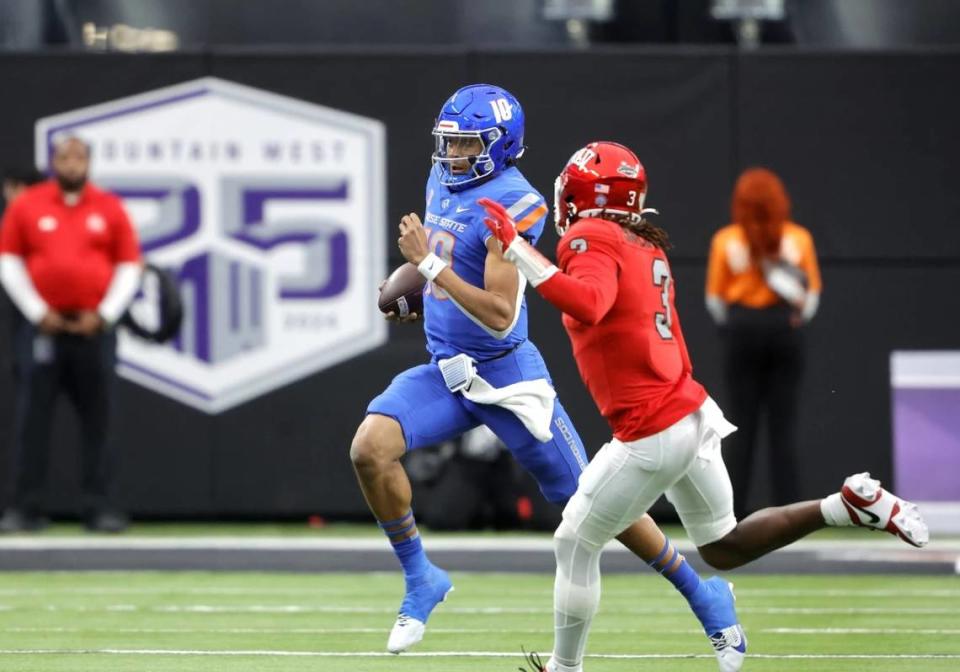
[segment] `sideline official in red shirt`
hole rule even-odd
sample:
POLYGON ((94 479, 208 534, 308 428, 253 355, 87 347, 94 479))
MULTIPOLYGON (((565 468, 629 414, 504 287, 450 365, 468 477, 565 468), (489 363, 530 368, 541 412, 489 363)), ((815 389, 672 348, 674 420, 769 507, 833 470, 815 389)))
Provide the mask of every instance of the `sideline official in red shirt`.
POLYGON ((0 522, 0 532, 42 528, 47 521, 41 516, 40 497, 47 469, 48 443, 55 398, 62 388, 78 411, 81 424, 86 525, 92 530, 119 531, 126 527, 126 517, 110 505, 108 487, 113 458, 107 437, 115 374, 116 336, 113 328, 138 290, 142 266, 136 234, 119 198, 88 183, 90 149, 82 140, 70 136, 55 143, 52 164, 54 178, 26 190, 7 208, 0 231, 0 281, 25 319, 14 342, 19 381, 15 428, 13 503, 0 522))

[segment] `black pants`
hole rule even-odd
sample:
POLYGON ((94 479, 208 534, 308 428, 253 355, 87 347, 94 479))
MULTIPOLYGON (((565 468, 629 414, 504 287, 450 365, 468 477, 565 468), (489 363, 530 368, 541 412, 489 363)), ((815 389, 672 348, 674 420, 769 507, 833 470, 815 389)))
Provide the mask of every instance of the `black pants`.
POLYGON ((739 429, 727 440, 724 452, 734 491, 735 513, 739 519, 746 515, 760 420, 765 417, 769 433, 769 475, 775 506, 796 502, 799 496, 796 430, 799 390, 804 368, 804 347, 802 330, 789 326, 789 312, 778 307, 761 310, 732 308, 725 336, 725 373, 728 397, 727 416, 739 429))
POLYGON ((16 368, 15 347, 18 330, 25 319, 9 297, 4 289, 0 288, 0 320, 5 328, 0 330, 0 375, 9 372, 13 374, 15 381, 17 374, 16 368))
POLYGON ((87 338, 69 335, 46 336, 39 333, 35 326, 23 320, 17 331, 14 346, 17 375, 17 389, 12 476, 13 506, 33 510, 40 509, 42 490, 47 472, 49 449, 49 439, 56 399, 61 390, 66 393, 79 415, 83 456, 82 483, 85 499, 84 508, 89 511, 105 508, 108 503, 108 485, 113 459, 108 440, 108 428, 115 380, 116 334, 112 331, 87 338))

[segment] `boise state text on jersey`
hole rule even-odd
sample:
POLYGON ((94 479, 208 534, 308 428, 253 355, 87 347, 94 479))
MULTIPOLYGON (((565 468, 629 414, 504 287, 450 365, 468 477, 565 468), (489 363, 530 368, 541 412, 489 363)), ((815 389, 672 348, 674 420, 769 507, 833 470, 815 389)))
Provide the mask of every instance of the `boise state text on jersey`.
MULTIPOLYGON (((483 289, 487 242, 491 234, 484 224, 485 210, 475 202, 483 196, 505 205, 525 237, 534 245, 543 231, 548 208, 542 195, 534 189, 516 167, 511 167, 487 181, 464 190, 452 191, 439 180, 439 168, 434 167, 427 182, 424 224, 429 238, 429 250, 448 263, 461 278, 483 289)), ((460 309, 450 297, 432 282, 424 292, 424 316, 428 350, 435 359, 465 353, 478 360, 488 359, 514 347, 527 339, 527 309, 523 293, 526 281, 521 277, 518 289, 517 313, 512 327, 503 333, 497 333, 460 309)))

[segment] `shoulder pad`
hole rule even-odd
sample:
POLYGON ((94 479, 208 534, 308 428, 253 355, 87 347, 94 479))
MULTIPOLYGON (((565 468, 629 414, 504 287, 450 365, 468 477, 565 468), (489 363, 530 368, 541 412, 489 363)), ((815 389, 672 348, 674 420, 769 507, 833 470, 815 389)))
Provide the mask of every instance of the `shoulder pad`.
POLYGON ((624 231, 620 225, 606 220, 594 218, 578 220, 564 235, 558 243, 557 257, 561 267, 565 266, 574 255, 590 251, 598 251, 611 257, 619 262, 621 258, 621 247, 624 240, 624 231))

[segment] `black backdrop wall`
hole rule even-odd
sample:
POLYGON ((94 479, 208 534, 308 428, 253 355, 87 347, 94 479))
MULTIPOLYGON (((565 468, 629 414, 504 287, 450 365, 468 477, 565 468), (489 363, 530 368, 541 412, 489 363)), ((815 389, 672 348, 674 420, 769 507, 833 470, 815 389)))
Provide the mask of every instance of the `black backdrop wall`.
MULTIPOLYGON (((154 56, 0 55, 0 78, 8 95, 0 110, 0 163, 15 165, 32 161, 33 123, 40 117, 203 76, 211 75, 383 120, 388 132, 388 219, 391 230, 400 213, 420 208, 431 148, 430 127, 437 108, 451 91, 468 82, 491 81, 511 89, 526 107, 528 131, 524 171, 545 194, 571 151, 588 141, 607 137, 635 147, 651 176, 648 203, 664 213, 658 221, 671 231, 679 309, 697 374, 723 405, 717 335, 702 305, 706 253, 712 231, 727 222, 729 193, 740 169, 757 163, 772 167, 782 174, 794 201, 794 218, 814 232, 826 284, 820 313, 808 330, 809 362, 801 408, 802 494, 813 497, 836 488, 843 476, 864 468, 887 480, 892 477, 888 357, 892 350, 960 347, 960 170, 960 88, 952 85, 960 68, 960 52, 822 53, 775 51, 741 54, 723 49, 682 51, 609 49, 584 52, 371 52, 258 53, 224 52, 154 56)), ((212 417, 121 380, 115 434, 123 459, 117 482, 120 501, 138 515, 297 515, 309 512, 345 517, 365 514, 347 457, 350 440, 368 402, 397 372, 426 358, 419 326, 394 326, 387 346, 212 417)), ((592 452, 609 434, 579 380, 556 311, 530 294, 531 334, 551 366, 558 391, 592 452)), ((63 407, 55 421, 49 501, 53 510, 70 510, 78 500, 76 422, 63 407)), ((13 394, 11 376, 0 375, 0 463, 6 472, 13 394)), ((557 241, 551 231, 540 246, 550 252, 557 241)), ((391 250, 390 266, 401 263, 398 251, 391 250)), ((761 482, 756 505, 767 496, 761 482)))

